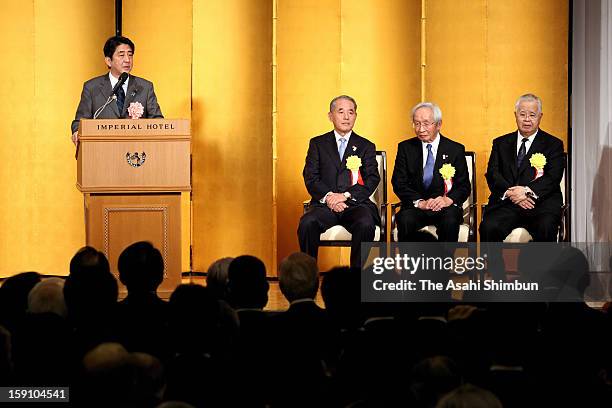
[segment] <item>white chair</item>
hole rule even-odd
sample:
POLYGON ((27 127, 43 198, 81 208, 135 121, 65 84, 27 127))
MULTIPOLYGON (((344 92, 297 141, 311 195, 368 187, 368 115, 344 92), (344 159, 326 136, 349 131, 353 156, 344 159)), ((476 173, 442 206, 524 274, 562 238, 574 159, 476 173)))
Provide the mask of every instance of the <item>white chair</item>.
MULTIPOLYGON (((381 225, 376 227, 375 232, 374 241, 379 241, 386 242, 386 213, 387 203, 386 174, 387 164, 385 151, 376 151, 376 157, 380 179, 379 185, 370 197, 370 200, 376 204, 381 220, 381 225)), ((335 225, 320 234, 320 246, 328 246, 351 247, 352 234, 341 225, 335 225)), ((304 213, 306 213, 310 205, 310 201, 308 200, 303 202, 304 213)))
MULTIPOLYGON (((458 242, 476 242, 476 236, 477 202, 476 183, 474 178, 476 162, 474 151, 465 152, 466 161, 469 179, 471 184, 471 192, 468 198, 463 204, 463 213, 464 221, 460 226, 458 242)), ((401 203, 393 203, 391 206, 391 238, 393 242, 398 242, 398 232, 395 219, 397 211, 401 207, 401 203)), ((429 225, 422 228, 420 231, 429 233, 437 240, 437 228, 433 225, 429 225)))

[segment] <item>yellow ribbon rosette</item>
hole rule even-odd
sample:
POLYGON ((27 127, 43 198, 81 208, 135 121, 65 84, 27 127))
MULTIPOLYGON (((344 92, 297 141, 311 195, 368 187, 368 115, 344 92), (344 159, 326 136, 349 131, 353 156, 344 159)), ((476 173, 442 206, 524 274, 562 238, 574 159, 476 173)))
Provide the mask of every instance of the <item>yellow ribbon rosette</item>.
POLYGON ((444 180, 449 180, 453 178, 456 172, 456 170, 451 164, 447 163, 446 162, 439 170, 439 172, 444 180))
POLYGON ((545 156, 541 153, 533 153, 529 160, 531 165, 531 166, 535 168, 535 175, 534 180, 535 180, 544 175, 544 165, 545 167, 547 161, 545 156))
POLYGON ((534 153, 529 159, 531 166, 539 170, 543 169, 546 164, 547 161, 545 156, 541 153, 534 153))
POLYGON ((346 165, 349 170, 354 171, 358 170, 361 166, 362 164, 361 160, 358 156, 352 155, 348 157, 347 156, 347 161, 346 165))
POLYGON ((444 181, 444 195, 446 195, 452 188, 453 183, 452 180, 456 172, 456 169, 450 163, 446 163, 439 168, 439 172, 441 175, 444 181))
POLYGON ((346 166, 351 172, 351 185, 359 184, 364 185, 359 168, 361 167, 362 163, 361 159, 357 155, 352 155, 347 157, 347 161, 346 166))

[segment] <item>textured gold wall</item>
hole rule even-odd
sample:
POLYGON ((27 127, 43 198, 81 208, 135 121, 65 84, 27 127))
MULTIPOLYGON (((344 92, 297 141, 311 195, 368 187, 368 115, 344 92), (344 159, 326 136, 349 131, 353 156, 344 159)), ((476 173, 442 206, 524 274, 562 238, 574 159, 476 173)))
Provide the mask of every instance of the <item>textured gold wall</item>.
MULTIPOLYGON (((309 198, 301 175, 309 139, 332 129, 327 116, 329 100, 336 95, 351 90, 341 90, 341 63, 342 43, 340 14, 340 1, 311 0, 307 1, 280 1, 278 3, 277 42, 277 126, 276 144, 277 150, 276 174, 277 234, 278 249, 277 261, 299 249, 297 239, 297 226, 302 210, 302 200, 309 198)), ((320 249, 320 263, 324 264, 328 258, 330 250, 320 249)), ((355 127, 358 131, 363 120, 360 111, 355 127)), ((334 258, 338 259, 338 250, 332 250, 334 258)))
MULTIPOLYGON (((171 8, 166 1, 132 0, 123 2, 123 15, 122 34, 134 41, 136 50, 132 74, 148 79, 154 83, 156 95, 165 118, 191 118, 191 100, 192 32, 192 0, 174 0, 171 8)), ((189 194, 182 194, 181 206, 182 216, 181 230, 182 270, 187 271, 190 266, 190 211, 189 194)))
POLYGON ((74 147, 70 141, 70 123, 73 118, 84 81, 105 71, 102 48, 105 39, 113 33, 114 5, 113 0, 74 0, 48 1, 36 0, 28 2, 4 2, 0 16, 0 35, 7 39, 0 71, 0 130, 3 139, 0 145, 0 256, 0 276, 9 276, 25 270, 34 270, 47 274, 67 274, 69 260, 77 249, 84 244, 83 205, 82 196, 76 189, 76 162, 74 158, 74 147))
MULTIPOLYGON (((522 93, 534 92, 544 99, 543 128, 567 141, 567 75, 568 1, 549 0, 537 2, 521 1, 460 0, 390 1, 279 1, 278 38, 278 98, 277 171, 278 260, 298 248, 295 230, 301 214, 298 197, 308 197, 300 175, 309 137, 331 129, 325 115, 327 102, 334 95, 348 93, 356 97, 359 104, 356 131, 372 139, 380 150, 387 150, 389 180, 393 170, 397 143, 413 134, 410 124, 409 109, 422 98, 439 103, 444 113, 443 133, 465 144, 467 149, 476 151, 478 159, 477 180, 479 202, 484 203, 488 196, 484 175, 492 138, 515 129, 512 112, 515 99, 522 93), (425 30, 421 34, 421 12, 423 12, 425 30), (421 60, 421 40, 426 45, 421 60)), ((321 268, 347 261, 346 254, 336 249, 321 249, 321 268)), ((389 184, 389 202, 397 201, 389 184)))
POLYGON ((235 256, 247 253, 261 258, 271 268, 273 253, 272 166, 272 0, 230 0, 226 1, 193 1, 193 67, 192 100, 193 160, 193 264, 195 270, 205 270, 213 260, 226 256, 235 256))
MULTIPOLYGON (((301 175, 309 139, 333 129, 327 117, 329 102, 334 96, 346 93, 356 98, 358 105, 358 115, 354 131, 372 140, 379 150, 386 150, 389 158, 389 171, 391 171, 397 145, 410 128, 407 111, 419 99, 419 36, 420 2, 392 1, 329 1, 325 0, 293 1, 280 0, 278 11, 278 66, 277 89, 278 113, 277 132, 277 176, 278 260, 299 249, 296 231, 302 211, 301 200, 309 198, 301 175)), ((321 248, 319 264, 322 270, 348 260, 348 251, 331 248, 321 248)))
POLYGON ((155 91, 163 113, 166 118, 189 118, 191 114, 191 73, 192 51, 192 0, 174 0, 171 5, 164 1, 131 0, 123 2, 123 17, 122 34, 134 41, 136 49, 133 74, 147 79, 153 82, 155 86, 155 91))
MULTIPOLYGON (((479 202, 488 198, 483 176, 492 138, 515 128, 512 114, 514 99, 523 92, 537 92, 544 100, 543 128, 567 140, 567 73, 568 1, 426 0, 236 0, 224 1, 182 0, 175 2, 132 0, 124 3, 123 32, 137 43, 134 73, 153 80, 165 117, 191 117, 193 140, 193 210, 191 238, 188 218, 183 225, 183 269, 188 265, 187 243, 193 242, 193 269, 204 270, 218 257, 251 253, 265 260, 271 275, 277 260, 298 249, 296 232, 303 199, 307 198, 301 174, 309 138, 332 129, 326 115, 330 98, 343 92, 353 95, 359 103, 356 131, 375 142, 379 150, 387 150, 389 180, 398 143, 412 134, 408 109, 423 97, 441 104, 444 115, 443 132, 478 153, 479 202), (421 40, 425 40, 425 66, 421 74, 421 40), (425 18, 424 37, 421 32, 421 12, 425 18), (278 64, 273 77, 272 62, 278 64), (275 37, 273 16, 277 16, 275 37)), ((114 29, 114 0, 37 0, 20 4, 6 3, 0 16, 0 31, 7 39, 4 63, 0 68, 0 131, 4 137, 0 149, 0 232, 0 276, 32 268, 48 274, 66 274, 69 258, 84 241, 82 197, 75 187, 75 164, 68 130, 84 81, 105 71, 101 48, 114 29)), ((320 265, 323 269, 348 259, 346 250, 322 249, 320 265)), ((397 201, 389 186, 389 202, 397 201)))
POLYGON ((480 0, 426 0, 426 56, 425 97, 438 103, 443 111, 443 134, 455 139, 477 153, 477 170, 478 202, 485 203, 489 195, 484 175, 492 140, 498 136, 517 129, 513 114, 516 97, 528 92, 538 94, 543 100, 544 115, 540 127, 564 140, 567 151, 568 88, 568 1, 544 0, 536 2, 525 0, 510 1, 480 0))

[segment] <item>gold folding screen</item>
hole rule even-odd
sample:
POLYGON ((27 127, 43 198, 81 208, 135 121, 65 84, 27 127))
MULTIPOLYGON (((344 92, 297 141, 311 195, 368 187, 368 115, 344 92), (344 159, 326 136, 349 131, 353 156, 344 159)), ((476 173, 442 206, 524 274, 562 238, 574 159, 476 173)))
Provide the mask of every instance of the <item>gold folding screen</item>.
MULTIPOLYGON (((515 97, 524 92, 538 93, 544 100, 543 128, 567 140, 568 1, 486 0, 181 0, 176 2, 132 0, 123 2, 123 32, 137 43, 134 73, 153 80, 165 117, 191 117, 193 140, 193 214, 183 225, 183 269, 189 268, 189 243, 192 247, 193 270, 205 270, 214 259, 248 253, 263 258, 272 276, 277 261, 298 249, 296 233, 303 199, 307 198, 301 174, 309 138, 332 129, 326 115, 330 98, 345 92, 355 97, 359 105, 356 131, 375 142, 379 150, 387 150, 389 179, 398 143, 411 135, 409 108, 423 98, 440 103, 444 116, 443 132, 478 153, 478 201, 488 198, 483 174, 492 138, 514 128, 512 113, 515 97)), ((113 33, 114 1, 73 0, 37 1, 3 7, 0 30, 6 39, 5 62, 0 69, 0 130, 4 142, 0 146, 0 206, 0 275, 33 269, 48 274, 66 274, 69 258, 84 241, 82 197, 74 188, 75 166, 68 131, 84 80, 105 72, 101 49, 104 40, 113 33)), ((321 269, 348 260, 347 251, 322 249, 321 269)), ((183 210, 189 212, 188 195, 183 199, 183 210)), ((389 202, 396 201, 389 184, 389 202)))
POLYGON ((2 140, 0 149, 0 276, 9 276, 25 270, 34 270, 47 274, 67 275, 70 258, 85 241, 82 195, 75 189, 76 171, 74 147, 70 141, 70 123, 73 118, 84 80, 106 71, 101 48, 106 38, 113 34, 114 0, 74 0, 50 1, 37 0, 26 2, 4 2, 0 16, 0 35, 6 40, 3 48, 3 62, 0 66, 0 132, 2 140))
POLYGON ((250 254, 261 258, 270 269, 273 262, 272 201, 272 2, 267 0, 230 0, 226 1, 193 1, 193 26, 192 124, 193 128, 193 268, 199 271, 206 270, 209 264, 220 257, 250 254))
MULTIPOLYGON (((276 186, 277 190, 277 206, 278 260, 299 249, 296 234, 299 218, 302 213, 302 200, 309 198, 301 176, 309 138, 334 129, 327 117, 329 102, 334 96, 347 93, 356 99, 358 106, 355 131, 373 141, 379 150, 386 150, 389 158, 394 158, 398 143, 410 129, 407 110, 419 100, 419 32, 420 2, 392 1, 337 1, 315 0, 304 2, 279 0, 278 5, 278 132, 276 141, 278 149, 276 186)), ((319 264, 322 270, 348 261, 348 250, 321 247, 319 264)), ((390 159, 389 172, 394 167, 390 159)))
MULTIPOLYGON (((158 100, 165 118, 191 118, 191 91, 192 81, 191 77, 192 55, 192 0, 174 0, 169 8, 167 2, 138 0, 123 1, 123 19, 122 34, 130 38, 135 44, 134 67, 132 71, 134 75, 143 77, 153 82, 158 100)), ((189 270, 190 242, 190 195, 184 192, 181 196, 182 230, 181 228, 182 270, 189 270)))
POLYGON ((425 27, 427 47, 426 60, 425 91, 426 98, 438 102, 443 112, 443 133, 458 140, 477 154, 477 170, 478 202, 485 203, 489 195, 484 176, 492 139, 516 129, 513 113, 516 97, 528 92, 538 94, 543 100, 543 118, 540 127, 564 140, 567 149, 568 97, 568 1, 518 1, 428 0, 425 4, 425 27))

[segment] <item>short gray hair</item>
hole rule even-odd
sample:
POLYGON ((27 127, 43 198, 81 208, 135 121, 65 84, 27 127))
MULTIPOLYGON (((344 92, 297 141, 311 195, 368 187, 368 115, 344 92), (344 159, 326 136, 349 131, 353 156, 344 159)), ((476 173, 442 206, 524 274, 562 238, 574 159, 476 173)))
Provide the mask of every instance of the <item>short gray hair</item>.
POLYGON ((55 277, 45 279, 37 283, 30 291, 28 297, 28 311, 31 313, 53 313, 65 318, 67 315, 67 310, 64 298, 63 290, 64 286, 64 279, 55 277))
POLYGON ((336 102, 341 99, 345 99, 351 101, 354 105, 354 109, 356 113, 357 109, 357 104, 355 100, 355 99, 350 96, 346 95, 341 95, 336 97, 331 100, 329 108, 329 112, 333 112, 336 106, 336 102))
POLYGON ((279 286, 283 294, 289 302, 300 299, 309 298, 315 298, 318 288, 318 268, 316 260, 312 257, 304 253, 298 252, 290 255, 281 261, 279 268, 279 286))
POLYGON ((440 123, 442 119, 442 114, 441 110, 438 105, 432 102, 421 102, 413 107, 411 113, 411 117, 414 122, 414 116, 416 111, 421 108, 426 108, 430 109, 433 113, 434 124, 435 123, 440 123))
POLYGON ((224 299, 227 293, 228 275, 229 265, 234 258, 230 257, 226 257, 217 260, 210 265, 207 271, 206 281, 206 285, 214 294, 218 298, 224 299))
POLYGON ((521 95, 517 100, 515 104, 515 113, 519 111, 518 110, 519 106, 522 101, 537 102, 538 109, 538 113, 542 113, 542 103, 541 98, 534 94, 528 93, 527 94, 521 95))

